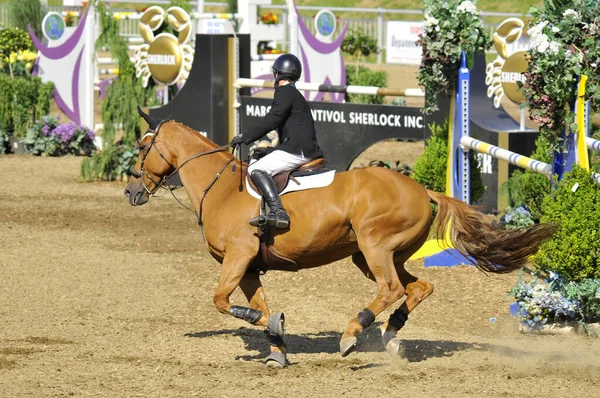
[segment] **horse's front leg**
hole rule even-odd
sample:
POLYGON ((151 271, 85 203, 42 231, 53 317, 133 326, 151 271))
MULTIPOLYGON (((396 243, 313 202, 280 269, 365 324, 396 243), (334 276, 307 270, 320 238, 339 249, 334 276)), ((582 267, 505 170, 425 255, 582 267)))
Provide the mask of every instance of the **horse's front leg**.
POLYGON ((283 339, 284 329, 284 318, 282 313, 277 313, 269 317, 270 312, 266 300, 265 292, 260 280, 260 275, 258 271, 248 271, 241 280, 240 287, 249 302, 251 309, 258 310, 263 314, 262 321, 266 321, 266 324, 262 324, 265 328, 265 334, 270 347, 271 354, 267 357, 266 361, 267 365, 278 368, 285 367, 287 363, 286 354, 286 347, 283 339))
MULTIPOLYGON (((284 347, 282 336, 284 332, 283 319, 283 314, 277 314, 269 318, 269 312, 263 297, 261 300, 261 293, 264 298, 264 291, 258 279, 252 281, 252 273, 245 279, 248 267, 254 256, 241 253, 232 253, 225 256, 222 266, 222 270, 218 285, 214 295, 214 303, 218 311, 224 314, 229 314, 235 317, 246 321, 253 325, 260 326, 265 326, 267 337, 271 345, 280 346, 284 347), (230 304, 230 297, 233 292, 239 285, 251 304, 254 302, 256 308, 252 308, 234 305, 230 304), (248 288, 248 294, 244 289, 248 288), (255 289, 252 293, 253 286, 255 289)), ((273 354, 268 358, 274 359, 276 361, 283 356, 283 361, 282 366, 285 366, 285 354, 281 355, 274 355, 278 359, 272 358, 273 354)))

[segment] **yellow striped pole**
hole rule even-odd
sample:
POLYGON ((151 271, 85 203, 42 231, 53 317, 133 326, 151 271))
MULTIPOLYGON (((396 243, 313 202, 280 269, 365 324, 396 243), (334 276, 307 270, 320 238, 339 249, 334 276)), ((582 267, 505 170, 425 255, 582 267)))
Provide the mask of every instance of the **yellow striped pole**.
POLYGON ((578 87, 578 96, 576 102, 577 129, 576 146, 576 154, 577 164, 588 171, 590 170, 588 150, 586 142, 587 132, 587 127, 586 102, 584 98, 586 89, 586 85, 588 77, 585 75, 581 75, 578 87))

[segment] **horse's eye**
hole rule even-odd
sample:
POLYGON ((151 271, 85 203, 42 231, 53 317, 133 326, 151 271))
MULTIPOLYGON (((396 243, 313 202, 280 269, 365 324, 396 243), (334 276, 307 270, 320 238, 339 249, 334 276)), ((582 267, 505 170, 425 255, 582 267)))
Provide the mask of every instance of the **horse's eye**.
POLYGON ((133 168, 135 167, 131 167, 129 170, 130 175, 131 175, 136 178, 140 178, 141 176, 142 175, 133 168))

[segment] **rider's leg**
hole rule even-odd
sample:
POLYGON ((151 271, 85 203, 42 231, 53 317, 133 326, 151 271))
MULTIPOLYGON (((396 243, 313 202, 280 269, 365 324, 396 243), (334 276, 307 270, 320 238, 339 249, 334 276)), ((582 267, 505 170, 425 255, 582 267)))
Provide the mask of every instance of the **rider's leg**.
POLYGON ((248 168, 248 173, 269 206, 269 212, 263 217, 256 217, 250 220, 250 224, 254 226, 266 225, 286 229, 289 225, 289 217, 282 204, 276 187, 271 176, 284 171, 291 170, 308 161, 309 159, 282 151, 277 150, 252 163, 248 168))
MULTIPOLYGON (((289 225, 289 217, 282 204, 276 187, 272 177, 262 170, 253 170, 250 176, 258 189, 269 206, 269 212, 264 217, 266 225, 286 229, 289 225)), ((261 222, 257 221, 257 227, 261 222)), ((252 219, 250 224, 253 224, 252 219)))

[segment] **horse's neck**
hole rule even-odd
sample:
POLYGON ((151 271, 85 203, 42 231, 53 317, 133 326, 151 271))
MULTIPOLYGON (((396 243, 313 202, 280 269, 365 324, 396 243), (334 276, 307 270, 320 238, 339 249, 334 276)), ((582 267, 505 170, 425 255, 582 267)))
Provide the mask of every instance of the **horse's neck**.
MULTIPOLYGON (((200 156, 192 160, 187 161, 196 155, 218 148, 216 144, 201 136, 196 132, 182 125, 176 123, 165 138, 174 153, 176 158, 173 164, 176 167, 180 167, 179 174, 188 195, 194 206, 198 206, 204 191, 221 171, 231 158, 231 155, 226 151, 200 156)), ((220 189, 227 189, 230 184, 232 189, 237 186, 235 178, 232 178, 231 173, 224 173, 220 175, 218 183, 220 189)), ((226 167, 231 167, 235 160, 226 167)))

